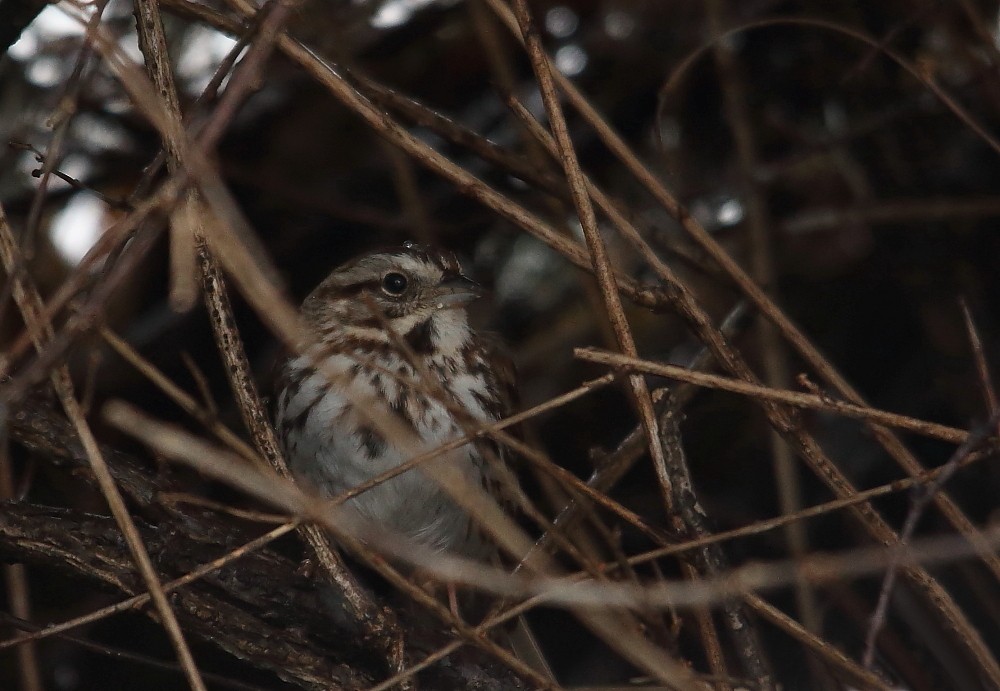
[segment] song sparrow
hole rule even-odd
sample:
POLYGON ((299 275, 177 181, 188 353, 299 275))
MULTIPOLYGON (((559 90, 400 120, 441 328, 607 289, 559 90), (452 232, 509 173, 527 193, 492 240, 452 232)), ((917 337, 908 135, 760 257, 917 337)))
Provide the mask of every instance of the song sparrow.
MULTIPOLYGON (((413 457, 417 451, 432 448, 464 434, 461 419, 492 423, 508 414, 513 398, 513 369, 489 336, 475 331, 469 325, 466 306, 482 294, 480 287, 465 276, 454 254, 409 243, 398 249, 368 253, 340 266, 304 300, 301 313, 321 344, 319 354, 292 356, 280 367, 277 384, 275 424, 293 473, 327 496, 336 496, 413 457), (395 443, 372 422, 375 417, 392 414, 421 442, 416 449, 395 443), (439 386, 436 397, 420 379, 420 373, 430 374, 439 386), (358 400, 373 402, 359 411, 358 400), (324 367, 316 368, 312 356, 322 361, 324 367), (455 405, 465 412, 456 416, 455 405)), ((419 470, 412 469, 351 499, 348 503, 364 517, 433 548, 482 557, 490 550, 466 513, 456 505, 442 487, 419 470)), ((482 448, 469 443, 453 454, 468 479, 492 488, 495 483, 482 448)))

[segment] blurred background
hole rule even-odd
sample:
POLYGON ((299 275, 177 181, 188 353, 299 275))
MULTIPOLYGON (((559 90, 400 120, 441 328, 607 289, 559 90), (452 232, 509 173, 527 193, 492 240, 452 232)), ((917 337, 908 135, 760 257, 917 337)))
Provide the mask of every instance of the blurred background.
MULTIPOLYGON (((1000 18, 996 2, 975 0, 848 3, 817 0, 531 0, 546 46, 560 72, 571 79, 698 221, 754 276, 838 369, 876 407, 966 429, 990 417, 960 304, 968 304, 990 364, 996 365, 1000 279, 1000 153, 927 86, 935 83, 988 134, 1000 125, 1000 18), (915 69, 923 82, 887 56, 889 50, 915 69), (793 23, 807 17, 826 25, 793 23)), ((537 404, 606 371, 572 358, 574 346, 616 347, 593 278, 387 144, 297 66, 277 55, 217 147, 217 165, 296 302, 341 262, 364 250, 414 239, 457 250, 470 274, 493 290, 477 319, 503 336, 518 364, 524 406, 537 404)), ((0 199, 30 258, 30 271, 46 295, 58 289, 105 230, 124 215, 161 140, 99 58, 85 48, 82 25, 55 5, 42 9, 0 61, 0 199), (52 175, 40 194, 42 156, 73 182, 52 175)), ((311 0, 298 11, 288 31, 327 59, 430 108, 505 152, 506 162, 488 161, 427 123, 395 113, 416 136, 570 236, 583 237, 558 167, 525 132, 505 102, 511 95, 544 120, 541 98, 525 53, 479 0, 311 0)), ((702 390, 685 405, 682 437, 699 495, 715 531, 746 525, 787 511, 776 477, 774 447, 759 407, 739 396, 702 390)), ((106 323, 186 390, 199 392, 193 361, 224 422, 243 433, 203 307, 177 314, 167 302, 168 257, 165 235, 107 307, 106 323)), ((631 176, 572 109, 566 112, 580 162, 719 321, 740 302, 740 292, 631 176)), ((625 390, 611 386, 534 420, 529 435, 558 463, 586 479, 598 451, 614 449, 637 423, 625 390)), ((984 688, 948 656, 927 654, 940 635, 903 598, 890 622, 880 665, 905 688, 984 688)), ((161 3, 184 112, 200 118, 209 106, 197 101, 237 39, 197 18, 182 0, 161 3)), ((40 647, 48 689, 183 688, 183 679, 52 639, 40 647)), ((637 674, 562 612, 539 609, 531 618, 563 684, 622 684, 637 674)), ((92 336, 83 336, 70 352, 71 365, 93 409, 110 397, 136 401, 157 417, 189 423, 169 401, 92 336)), ((856 485, 862 489, 903 476, 859 423, 829 414, 803 413, 799 419, 856 485)), ((820 588, 815 599, 823 636, 857 659, 880 580, 863 578, 820 588)), ((971 561, 934 569, 994 651, 1000 650, 998 583, 971 561)), ((687 365, 701 348, 677 315, 625 305, 642 356, 687 365)), ((779 339, 767 340, 749 318, 736 326, 733 341, 758 373, 783 388, 799 388, 798 373, 820 382, 779 339)), ((36 620, 57 620, 104 604, 107 595, 83 593, 62 575, 30 570, 36 620)), ((1000 469, 988 461, 963 469, 947 488, 975 524, 995 521, 1000 469)), ((170 659, 167 641, 155 625, 137 616, 100 623, 81 636, 170 659)), ((611 494, 657 526, 666 520, 651 464, 642 458, 611 494)), ((265 391, 279 347, 258 318, 234 293, 238 324, 265 391)), ((778 632, 762 627, 778 677, 788 689, 820 688, 805 658, 778 632)), ((834 550, 868 543, 845 513, 839 511, 805 523, 809 550, 834 550)), ((725 545, 733 564, 788 556, 787 535, 774 531, 725 545)), ((25 483, 29 499, 42 504, 100 507, 47 472, 25 483)), ((102 24, 140 65, 132 3, 113 0, 103 8, 102 24)), ((618 269, 645 284, 657 278, 609 225, 604 236, 618 269)), ((785 489, 804 507, 832 497, 809 471, 793 461, 785 489)), ((942 443, 904 437, 926 468, 943 463, 954 448, 942 443)), ((905 492, 875 504, 898 529, 909 503, 905 492)), ((0 342, 9 343, 22 328, 4 293, 0 342)), ((691 625, 682 626, 676 648, 703 669, 691 625)), ((0 658, 0 688, 16 687, 15 657, 7 650, 0 658)), ((784 588, 768 599, 796 617, 794 593, 784 588)), ((641 537, 622 532, 625 554, 650 548, 641 537)), ((920 526, 930 534, 950 529, 931 511, 920 526)), ((544 495, 528 477, 525 486, 544 503, 544 495)), ((218 654, 221 670, 239 667, 218 654)))

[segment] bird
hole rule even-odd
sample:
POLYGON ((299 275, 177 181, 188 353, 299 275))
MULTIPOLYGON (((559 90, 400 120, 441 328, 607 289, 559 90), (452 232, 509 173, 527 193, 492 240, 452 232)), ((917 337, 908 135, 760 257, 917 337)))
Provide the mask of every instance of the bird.
MULTIPOLYGON (((511 360, 495 335, 472 328, 467 307, 485 294, 481 287, 466 276, 453 252, 409 242, 400 247, 367 252, 337 267, 305 299, 299 312, 319 346, 305 353, 291 354, 279 365, 275 386, 275 428, 293 475, 324 497, 337 497, 420 454, 464 435, 471 425, 494 423, 511 414, 516 402, 516 378, 511 360), (409 433, 400 437, 375 422, 388 414, 409 433)), ((433 550, 484 559, 495 549, 472 519, 439 484, 418 469, 410 469, 351 498, 343 505, 373 524, 403 536, 433 550)), ((490 456, 503 458, 501 447, 480 441, 467 443, 449 456, 467 479, 497 496, 499 483, 490 456)))

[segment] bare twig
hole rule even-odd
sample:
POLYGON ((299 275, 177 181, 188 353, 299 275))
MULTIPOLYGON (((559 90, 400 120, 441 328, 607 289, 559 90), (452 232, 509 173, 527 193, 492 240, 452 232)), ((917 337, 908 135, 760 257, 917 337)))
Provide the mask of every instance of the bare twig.
MULTIPOLYGON (((600 130, 607 144, 629 168, 640 182, 676 217, 693 240, 707 252, 731 278, 752 303, 772 321, 795 351, 825 380, 850 402, 865 405, 863 397, 838 371, 711 235, 697 222, 677 200, 631 152, 611 129, 603 125, 600 130)), ((963 639, 970 644, 972 654, 985 665, 995 683, 1000 684, 1000 667, 968 623, 960 623, 956 609, 948 596, 942 600, 943 591, 922 575, 912 574, 935 606, 947 603, 948 613, 941 612, 955 627, 964 631, 963 639)), ((996 579, 1000 580, 1000 558, 979 541, 976 527, 956 504, 942 491, 935 495, 935 504, 952 525, 981 547, 980 556, 996 579)), ((1000 150, 1000 145, 959 105, 910 63, 885 48, 884 53, 930 90, 965 123, 985 140, 995 150, 1000 150)), ((857 31, 828 21, 803 18, 782 18, 744 25, 712 39, 718 41, 740 32, 760 26, 783 24, 810 26, 845 34, 870 46, 879 47, 878 42, 857 31)), ((910 475, 919 475, 923 470, 921 464, 892 432, 879 424, 867 423, 875 438, 898 464, 910 475)), ((674 71, 674 75, 664 87, 666 91, 710 44, 693 53, 674 71)), ((582 111, 591 123, 600 122, 599 115, 591 109, 582 111)), ((577 106, 586 109, 588 105, 583 101, 577 106)), ((572 85, 567 82, 566 88, 572 90, 572 85)))
MULTIPOLYGON (((150 594, 192 687, 197 691, 204 691, 205 687, 176 618, 164 593, 155 570, 137 529, 131 518, 88 424, 76 399, 67 366, 63 365, 56 368, 51 375, 52 383, 69 418, 74 425, 85 447, 92 469, 111 510, 128 544, 136 564, 149 590, 150 594)), ((18 278, 12 274, 18 265, 18 250, 2 207, 0 207, 0 260, 13 281, 15 299, 38 351, 42 352, 46 344, 52 340, 54 334, 50 323, 42 321, 42 301, 32 283, 25 278, 18 278)))
POLYGON ((968 436, 965 431, 950 427, 831 398, 829 396, 775 389, 726 377, 693 371, 679 366, 654 362, 590 348, 579 348, 574 351, 575 356, 584 360, 670 378, 704 387, 720 389, 759 399, 771 400, 801 408, 823 410, 862 420, 919 434, 927 437, 958 444, 964 442, 968 436))
MULTIPOLYGON (((908 477, 866 490, 859 491, 852 497, 834 500, 803 509, 792 514, 786 514, 775 518, 760 520, 746 526, 716 533, 711 535, 655 549, 629 558, 629 563, 638 564, 699 547, 705 545, 760 534, 791 523, 822 515, 845 508, 852 505, 871 501, 876 498, 911 489, 931 482, 942 474, 947 467, 942 466, 917 477, 908 477)), ((989 451, 978 454, 974 454, 958 465, 962 467, 988 458, 992 455, 989 451)), ((610 564, 609 568, 617 565, 610 564)))
MULTIPOLYGON (((254 469, 248 470, 238 458, 227 454, 172 426, 160 423, 119 401, 107 405, 104 413, 109 422, 135 436, 162 453, 296 515, 320 522, 347 544, 356 545, 354 536, 360 536, 383 551, 436 574, 439 578, 468 584, 500 595, 518 597, 541 595, 552 605, 599 607, 690 607, 754 590, 790 584, 796 578, 790 560, 753 564, 733 569, 720 577, 696 582, 663 582, 647 586, 624 583, 592 582, 580 581, 578 577, 515 576, 466 558, 437 552, 387 532, 345 512, 332 512, 320 501, 306 495, 292 483, 254 469)), ((831 555, 813 554, 801 566, 814 584, 861 576, 882 570, 891 559, 899 559, 901 563, 941 563, 974 555, 974 548, 955 535, 945 535, 887 547, 865 547, 831 555)), ((985 538, 1000 545, 1000 528, 991 528, 983 532, 985 538)))
POLYGON ((994 416, 1000 408, 993 383, 989 365, 984 350, 983 343, 968 305, 963 298, 959 303, 969 340, 982 394, 989 415, 994 416))
MULTIPOLYGON (((190 303, 196 254, 206 301, 218 347, 226 365, 225 369, 247 426, 261 455, 286 478, 289 474, 258 394, 229 303, 225 281, 192 214, 211 213, 202 208, 200 196, 190 191, 179 214, 187 216, 189 222, 182 225, 175 224, 171 242, 172 256, 177 258, 172 267, 174 302, 180 306, 190 303)), ((299 529, 316 556, 328 580, 341 593, 369 641, 385 653, 390 671, 398 671, 403 665, 403 640, 398 624, 390 613, 377 606, 348 570, 321 532, 313 526, 303 526, 299 529)), ((206 149, 213 149, 241 103, 255 83, 280 31, 297 3, 288 0, 282 0, 266 5, 259 33, 215 109, 199 134, 199 143, 206 149)), ((140 5, 140 36, 148 35, 143 46, 152 80, 167 99, 164 105, 171 126, 167 131, 168 167, 174 171, 187 159, 180 143, 183 126, 172 76, 166 56, 159 13, 154 4, 144 0, 140 5)))
MULTIPOLYGON (((720 266, 752 302, 776 325, 787 340, 810 365, 852 402, 863 404, 863 399, 830 364, 711 235, 690 214, 638 158, 569 80, 557 72, 553 73, 562 91, 615 155, 667 211, 680 222, 682 227, 720 266)), ((927 602, 959 636, 964 648, 995 683, 1000 684, 1000 666, 985 642, 954 601, 933 577, 922 568, 907 570, 908 577, 927 602)), ((783 433, 795 449, 838 496, 847 497, 855 491, 844 475, 822 451, 813 439, 796 428, 785 412, 776 406, 765 405, 764 409, 774 427, 783 433)), ((712 329, 710 321, 693 299, 689 289, 681 283, 670 283, 675 292, 675 305, 726 369, 754 384, 756 380, 745 364, 712 329)), ((1000 560, 979 537, 977 529, 948 497, 939 492, 935 501, 951 522, 979 548, 979 555, 1000 578, 1000 560)), ((889 430, 876 425, 871 428, 878 440, 912 476, 923 470, 913 456, 889 430)), ((870 507, 860 506, 854 513, 876 540, 884 544, 894 543, 896 536, 888 525, 870 507)), ((487 0, 514 36, 519 36, 517 22, 509 9, 498 0, 487 0)))
MULTIPOLYGON (((13 376, 0 387, 0 401, 7 404, 22 399, 30 388, 45 380, 54 364, 61 360, 79 336, 99 321, 103 308, 153 246, 160 229, 154 225, 136 236, 113 267, 91 291, 84 302, 75 306, 74 313, 48 343, 43 351, 27 366, 13 376)), ((82 287, 92 280, 90 272, 98 261, 116 248, 122 248, 136 227, 178 198, 181 181, 176 179, 167 183, 151 198, 136 206, 136 210, 106 232, 39 314, 44 320, 51 321, 82 287)), ((5 352, 6 359, 0 361, 0 375, 7 375, 12 366, 32 345, 30 333, 25 331, 5 352)))
MULTIPOLYGON (((607 250, 601 236, 584 177, 573 146, 557 95, 550 62, 544 53, 540 37, 525 0, 514 0, 515 12, 542 96, 570 188, 576 210, 583 229, 598 285, 618 343, 626 355, 636 356, 637 352, 634 339, 624 313, 607 250)), ((668 511, 672 501, 672 494, 663 451, 660 445, 658 424, 648 389, 642 377, 634 376, 629 379, 630 389, 645 430, 648 446, 661 487, 662 496, 668 511)))
POLYGON ((840 671, 848 677, 848 681, 856 684, 860 683, 862 688, 883 691, 890 691, 894 687, 879 676, 866 669, 829 643, 820 640, 810 631, 755 594, 748 594, 744 599, 755 612, 806 646, 833 669, 840 671))
MULTIPOLYGON (((916 486, 915 490, 916 494, 900 533, 900 542, 905 545, 911 542, 919 520, 937 492, 950 480, 961 466, 962 461, 993 435, 1000 420, 1000 412, 995 412, 989 421, 972 430, 967 438, 954 452, 942 468, 942 472, 929 484, 916 486)), ((866 635, 863 662, 866 669, 872 669, 878 634, 884 624, 899 565, 895 557, 889 564, 883 580, 876 606, 872 614, 870 626, 866 635)))
MULTIPOLYGON (((77 109, 77 102, 84 80, 84 72, 94 54, 89 45, 85 44, 79 49, 72 72, 64 83, 56 110, 50 117, 50 122, 55 128, 54 134, 48 144, 46 152, 41 161, 42 168, 38 187, 32 201, 27 220, 20 242, 24 256, 29 259, 33 256, 35 239, 42 214, 51 178, 55 173, 69 128, 77 109)), ((100 22, 107 4, 107 0, 95 3, 93 14, 87 23, 91 28, 100 22)))
POLYGON ((252 448, 219 421, 217 417, 205 409, 128 344, 106 327, 101 327, 99 331, 105 342, 121 357, 140 372, 183 410, 197 420, 217 438, 250 462, 258 462, 259 458, 252 448))
MULTIPOLYGON (((5 564, 3 570, 10 612, 19 619, 28 621, 32 618, 31 609, 31 598, 26 568, 23 564, 5 564)), ((36 647, 32 641, 18 648, 17 652, 20 687, 22 691, 40 691, 44 688, 36 647)), ((15 498, 15 490, 14 475, 8 448, 7 416, 5 407, 0 406, 0 501, 8 501, 15 498)))
MULTIPOLYGON (((739 166, 740 186, 747 210, 746 222, 753 279, 766 290, 774 290, 777 282, 773 253, 772 221, 764 192, 754 175, 759 155, 756 135, 747 102, 746 85, 740 66, 730 47, 720 42, 714 42, 712 53, 724 99, 726 119, 736 145, 736 156, 739 166)), ((767 431, 780 506, 783 513, 793 513, 802 507, 802 493, 798 465, 790 447, 773 427, 767 431)), ((757 321, 757 332, 764 382, 774 388, 787 388, 791 379, 785 347, 775 326, 768 320, 762 318, 757 321)), ((822 629, 815 595, 803 578, 796 589, 797 608, 807 628, 816 634, 822 629)), ((808 537, 802 523, 791 523, 784 530, 790 553, 800 558, 808 552, 808 537)), ((708 21, 712 34, 721 34, 729 5, 722 0, 711 0, 707 5, 708 21)), ((814 666, 812 671, 822 685, 825 674, 821 668, 814 666)))
MULTIPOLYGON (((0 650, 21 645, 31 641, 41 640, 106 618, 116 614, 136 609, 148 603, 150 599, 149 593, 143 593, 114 604, 93 611, 58 624, 50 624, 34 632, 0 642, 0 650)), ((298 523, 293 521, 284 524, 247 543, 240 547, 230 550, 227 554, 192 571, 179 578, 163 583, 164 592, 169 593, 189 584, 259 548, 292 531, 298 523)))
MULTIPOLYGON (((679 420, 680 410, 665 392, 665 409, 659 421, 665 458, 673 482, 674 504, 681 533, 688 538, 700 538, 710 534, 707 515, 698 499, 682 443, 679 420)), ((723 600, 722 605, 723 617, 745 671, 760 689, 775 689, 775 682, 769 661, 766 656, 756 627, 736 600, 723 600)), ((728 560, 719 545, 715 543, 704 545, 695 552, 697 565, 702 572, 711 577, 726 573, 729 568, 728 560)))
MULTIPOLYGON (((183 673, 182 669, 175 663, 166 662, 147 655, 142 655, 120 648, 92 642, 80 637, 66 634, 58 634, 57 638, 98 654, 109 656, 117 660, 127 660, 148 667, 172 673, 183 673)), ((204 678, 218 687, 234 689, 236 691, 267 691, 262 687, 248 684, 234 680, 218 674, 204 673, 204 678)), ((27 631, 44 631, 43 627, 4 613, 0 613, 0 620, 16 628, 27 631)), ((31 643, 24 643, 21 648, 29 647, 31 643)))

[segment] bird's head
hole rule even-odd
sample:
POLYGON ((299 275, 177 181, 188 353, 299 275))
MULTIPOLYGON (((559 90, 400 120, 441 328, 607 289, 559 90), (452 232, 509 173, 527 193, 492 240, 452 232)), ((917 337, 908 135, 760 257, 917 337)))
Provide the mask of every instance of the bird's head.
POLYGON ((400 248, 364 254, 338 267, 303 302, 303 315, 320 334, 353 336, 365 340, 390 341, 386 326, 415 346, 427 347, 423 340, 446 335, 441 330, 468 328, 465 307, 483 294, 481 287, 463 274, 461 267, 453 253, 409 243, 400 248))

